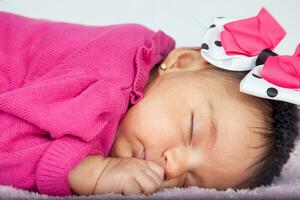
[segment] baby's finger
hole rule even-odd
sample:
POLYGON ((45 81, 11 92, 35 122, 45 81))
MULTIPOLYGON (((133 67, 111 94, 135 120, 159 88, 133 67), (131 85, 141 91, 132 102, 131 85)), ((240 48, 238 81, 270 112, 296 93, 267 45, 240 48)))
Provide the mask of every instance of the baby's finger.
POLYGON ((155 181, 151 176, 146 173, 142 172, 144 173, 141 173, 136 176, 136 180, 138 183, 140 187, 143 192, 143 193, 148 194, 150 194, 156 191, 159 187, 158 187, 156 182, 155 181))
POLYGON ((156 172, 150 168, 148 170, 147 168, 144 172, 147 174, 155 181, 157 188, 160 188, 162 184, 163 180, 161 178, 157 173, 158 172, 156 172))
POLYGON ((159 165, 152 161, 148 161, 146 162, 148 167, 152 169, 158 176, 161 180, 162 182, 164 179, 164 173, 165 175, 164 169, 163 167, 159 165))

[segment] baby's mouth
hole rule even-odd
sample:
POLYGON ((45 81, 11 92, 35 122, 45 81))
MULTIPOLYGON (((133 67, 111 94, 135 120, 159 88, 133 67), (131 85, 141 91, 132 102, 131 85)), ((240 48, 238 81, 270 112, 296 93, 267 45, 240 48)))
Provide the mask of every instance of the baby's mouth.
POLYGON ((144 160, 145 158, 145 153, 144 148, 141 148, 138 152, 135 157, 138 159, 144 160))

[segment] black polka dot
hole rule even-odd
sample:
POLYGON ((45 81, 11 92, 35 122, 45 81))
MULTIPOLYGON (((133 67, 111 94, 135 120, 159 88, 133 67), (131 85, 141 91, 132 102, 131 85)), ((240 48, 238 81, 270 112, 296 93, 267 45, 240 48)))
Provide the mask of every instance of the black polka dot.
POLYGON ((259 76, 255 74, 251 74, 253 75, 253 77, 261 79, 262 77, 259 76))
POLYGON ((215 41, 215 45, 219 47, 223 46, 222 45, 221 41, 215 41))
POLYGON ((272 87, 270 88, 268 88, 266 92, 269 97, 276 97, 278 93, 278 90, 272 87))
POLYGON ((204 49, 209 50, 209 46, 205 43, 204 42, 201 46, 201 49, 204 49))
POLYGON ((217 27, 215 26, 217 25, 213 24, 208 28, 212 28, 217 27))

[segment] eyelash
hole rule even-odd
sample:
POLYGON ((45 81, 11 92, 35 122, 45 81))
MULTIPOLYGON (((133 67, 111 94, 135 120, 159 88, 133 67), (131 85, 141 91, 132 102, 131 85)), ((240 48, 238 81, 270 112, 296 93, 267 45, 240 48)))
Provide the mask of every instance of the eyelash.
POLYGON ((189 143, 190 144, 191 143, 193 136, 193 120, 194 114, 192 111, 191 120, 191 130, 189 134, 190 134, 189 140, 190 138, 189 143))

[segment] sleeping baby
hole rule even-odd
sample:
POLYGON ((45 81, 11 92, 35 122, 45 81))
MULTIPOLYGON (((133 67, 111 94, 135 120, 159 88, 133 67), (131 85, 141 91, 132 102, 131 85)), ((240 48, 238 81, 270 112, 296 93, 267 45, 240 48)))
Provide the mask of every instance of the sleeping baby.
POLYGON ((299 101, 299 77, 292 75, 296 71, 300 72, 299 63, 300 47, 294 56, 279 56, 272 51, 285 34, 279 23, 263 8, 256 17, 235 21, 220 17, 209 27, 200 48, 190 47, 175 48, 175 41, 162 31, 155 32, 144 26, 136 24, 119 24, 107 26, 89 26, 29 18, 4 12, 0 12, 0 83, 0 184, 50 195, 86 195, 112 193, 125 194, 150 194, 164 188, 197 186, 203 188, 228 189, 252 188, 270 184, 275 176, 279 176, 283 166, 287 161, 292 150, 297 136, 297 105, 299 101), (285 75, 279 67, 296 69, 285 75), (276 70, 269 70, 270 65, 277 66, 276 70), (259 35, 253 27, 264 32, 259 35), (285 62, 279 62, 285 57, 285 62))

